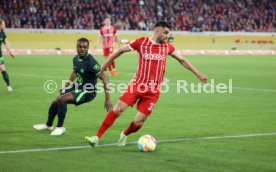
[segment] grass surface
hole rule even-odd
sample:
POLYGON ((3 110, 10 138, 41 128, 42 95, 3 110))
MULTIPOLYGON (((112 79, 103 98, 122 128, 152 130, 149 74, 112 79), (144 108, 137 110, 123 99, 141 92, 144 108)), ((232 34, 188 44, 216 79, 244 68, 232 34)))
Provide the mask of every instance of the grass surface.
MULTIPOLYGON (((275 56, 191 56, 187 58, 201 71, 205 73, 217 83, 228 83, 229 78, 233 80, 233 94, 192 94, 176 93, 176 81, 181 79, 196 83, 200 82, 190 72, 184 69, 173 59, 168 59, 166 77, 169 81, 170 91, 162 94, 155 108, 153 113, 140 131, 129 136, 129 142, 137 141, 142 134, 151 134, 158 140, 185 138, 197 138, 211 136, 222 136, 276 132, 276 89, 275 56)), ((115 146, 69 150, 18 153, 10 154, 0 154, 0 171, 71 171, 175 171, 272 171, 276 171, 276 135, 267 136, 229 139, 195 140, 179 142, 159 143, 155 152, 149 153, 142 153, 138 151, 137 146, 133 144, 122 147, 115 146)), ((55 80, 60 87, 62 79, 67 79, 72 69, 72 56, 61 55, 49 56, 22 56, 18 55, 15 61, 6 56, 6 65, 14 91, 10 93, 6 90, 4 82, 0 80, 1 109, 0 114, 0 151, 35 149, 42 148, 58 148, 70 146, 87 146, 84 142, 84 135, 94 135, 106 113, 103 107, 104 94, 100 94, 91 102, 76 108, 72 105, 68 105, 68 111, 65 122, 66 134, 59 137, 52 137, 49 132, 37 132, 31 127, 35 124, 45 122, 50 102, 57 96, 57 92, 51 94, 44 92, 43 85, 47 80, 55 80)), ((136 112, 136 108, 129 108, 102 137, 101 144, 117 142, 120 132, 128 126, 136 112)), ((124 55, 116 61, 120 75, 115 78, 110 78, 110 82, 115 83, 119 81, 127 83, 136 70, 137 62, 136 55, 124 55)), ((111 95, 113 105, 121 94, 117 92, 111 95)), ((96 56, 101 64, 104 57, 96 56)))

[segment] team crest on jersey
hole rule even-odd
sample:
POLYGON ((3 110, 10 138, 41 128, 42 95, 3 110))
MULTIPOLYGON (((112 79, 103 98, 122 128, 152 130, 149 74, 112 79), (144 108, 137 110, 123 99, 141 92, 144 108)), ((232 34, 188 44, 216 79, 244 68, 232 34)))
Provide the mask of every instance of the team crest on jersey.
POLYGON ((84 69, 82 67, 80 70, 80 73, 84 73, 84 69))
POLYGON ((101 66, 99 64, 95 64, 93 67, 94 70, 99 70, 101 66))

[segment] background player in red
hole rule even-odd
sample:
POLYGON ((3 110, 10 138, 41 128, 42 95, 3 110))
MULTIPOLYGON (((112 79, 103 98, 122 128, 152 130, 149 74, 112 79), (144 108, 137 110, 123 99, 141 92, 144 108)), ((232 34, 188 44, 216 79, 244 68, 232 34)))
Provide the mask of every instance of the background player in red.
POLYGON ((169 35, 170 27, 166 22, 159 22, 155 25, 154 34, 151 38, 145 37, 139 38, 132 42, 127 46, 122 47, 109 57, 102 67, 100 72, 103 72, 109 63, 124 53, 135 49, 139 55, 139 63, 137 71, 130 83, 128 87, 119 99, 118 103, 114 109, 108 112, 96 135, 91 137, 85 137, 85 140, 92 146, 96 146, 99 140, 107 129, 111 126, 118 116, 120 116, 129 106, 133 106, 136 102, 138 111, 134 120, 130 124, 128 128, 121 133, 118 143, 119 146, 123 146, 126 144, 127 136, 131 133, 138 131, 151 113, 158 100, 160 93, 160 88, 163 80, 166 67, 166 59, 169 54, 183 66, 195 74, 202 82, 207 82, 207 77, 199 72, 188 60, 179 55, 173 46, 166 41, 169 35))
MULTIPOLYGON (((106 59, 110 56, 109 55, 113 53, 114 49, 114 44, 115 40, 117 42, 119 47, 120 47, 120 42, 119 38, 117 34, 116 27, 111 25, 111 20, 110 18, 106 18, 104 21, 104 23, 105 25, 100 28, 100 33, 98 37, 98 39, 94 48, 96 48, 100 41, 101 43, 102 41, 103 50, 103 54, 106 59)), ((109 76, 117 76, 118 74, 117 70, 116 69, 115 63, 116 62, 112 61, 111 62, 108 66, 109 72, 110 70, 109 76)))

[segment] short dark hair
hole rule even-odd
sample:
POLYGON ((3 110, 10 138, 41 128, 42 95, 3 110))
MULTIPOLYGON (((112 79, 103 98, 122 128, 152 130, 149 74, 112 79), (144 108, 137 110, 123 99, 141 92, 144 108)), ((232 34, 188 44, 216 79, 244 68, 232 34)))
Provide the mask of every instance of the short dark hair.
POLYGON ((171 27, 167 22, 161 21, 159 22, 157 22, 154 28, 159 27, 161 27, 166 28, 164 27, 171 29, 171 27))
POLYGON ((86 38, 79 38, 77 42, 77 43, 80 42, 87 42, 89 48, 89 40, 86 38))

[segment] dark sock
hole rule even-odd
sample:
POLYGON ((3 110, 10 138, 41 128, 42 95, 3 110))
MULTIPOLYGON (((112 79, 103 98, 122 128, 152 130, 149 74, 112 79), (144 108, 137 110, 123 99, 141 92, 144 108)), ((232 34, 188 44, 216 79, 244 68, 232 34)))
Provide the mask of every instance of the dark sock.
POLYGON ((48 111, 48 120, 46 124, 48 126, 52 126, 53 124, 54 119, 57 114, 58 110, 58 105, 54 103, 52 103, 48 111))
POLYGON ((3 78, 7 85, 8 86, 10 86, 9 77, 6 71, 2 71, 3 78))
POLYGON ((67 110, 67 104, 65 103, 59 103, 58 108, 58 122, 57 127, 62 127, 65 119, 65 117, 67 110))

